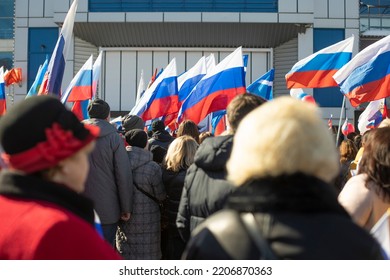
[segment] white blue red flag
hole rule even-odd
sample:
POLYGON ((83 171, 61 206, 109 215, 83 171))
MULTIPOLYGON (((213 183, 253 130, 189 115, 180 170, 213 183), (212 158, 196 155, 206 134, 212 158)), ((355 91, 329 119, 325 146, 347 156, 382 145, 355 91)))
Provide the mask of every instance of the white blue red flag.
POLYGON ((74 0, 67 14, 58 39, 52 55, 49 62, 48 69, 41 87, 39 94, 51 94, 61 97, 61 87, 64 73, 65 69, 66 59, 71 42, 76 11, 77 10, 78 0, 74 0))
POLYGON ((366 108, 359 117, 358 122, 358 128, 361 134, 370 129, 377 126, 382 119, 382 115, 381 110, 384 100, 385 99, 378 99, 380 100, 371 101, 366 108), (374 124, 377 123, 376 125, 374 124))
POLYGON ((146 87, 143 76, 143 70, 141 70, 140 80, 138 86, 136 98, 136 102, 135 103, 137 104, 141 98, 143 94, 145 91, 146 87))
POLYGON ((257 80, 247 87, 247 91, 251 93, 259 96, 267 100, 269 100, 273 99, 273 88, 274 74, 274 70, 272 67, 272 69, 259 78, 257 80))
POLYGON ((90 100, 83 100, 81 101, 75 101, 72 106, 71 111, 77 116, 80 121, 87 119, 89 119, 88 110, 87 110, 90 100))
POLYGON ((191 120, 198 124, 202 120, 206 117, 209 113, 225 109, 229 103, 235 96, 246 92, 245 81, 245 75, 242 56, 242 49, 239 47, 224 59, 212 70, 205 75, 192 91, 188 97, 183 103, 179 115, 179 122, 186 120, 191 120))
POLYGON ((130 114, 137 115, 141 117, 144 121, 151 120, 174 113, 178 111, 178 94, 177 75, 176 60, 174 57, 172 60, 162 73, 159 75, 149 88, 147 88, 140 100, 133 108, 130 112, 130 114))
POLYGON ((206 66, 207 72, 208 72, 212 71, 215 67, 216 66, 215 57, 213 53, 210 54, 210 55, 206 57, 206 66))
POLYGON ((352 37, 325 48, 297 62, 285 76, 287 84, 287 88, 315 88, 336 87, 337 84, 332 77, 338 70, 351 60, 354 40, 354 36, 350 36, 352 37))
POLYGON ((87 100, 91 99, 93 95, 92 91, 93 67, 93 54, 89 58, 80 69, 77 74, 76 74, 63 94, 60 101, 64 104, 67 102, 73 102, 78 101, 87 100))
POLYGON ((103 53, 101 50, 93 65, 92 83, 92 97, 94 97, 96 95, 98 82, 99 82, 101 70, 102 54, 103 53))
POLYGON ((4 70, 3 65, 0 69, 0 116, 4 115, 6 112, 6 94, 5 89, 4 74, 4 70))
POLYGON ((34 95, 37 95, 39 91, 43 81, 45 74, 47 71, 49 60, 48 56, 46 56, 46 58, 43 64, 41 65, 40 66, 37 72, 36 78, 35 79, 26 97, 30 97, 34 95))
POLYGON ((191 92, 192 90, 198 83, 206 74, 207 72, 206 61, 206 57, 203 56, 194 66, 187 71, 182 74, 183 75, 178 76, 178 90, 179 102, 183 102, 188 96, 191 92))
POLYGON ((376 100, 390 96, 390 66, 390 35, 367 47, 360 52, 347 64, 338 71, 333 77, 340 87, 341 92, 348 98, 352 106, 356 107, 362 103, 376 100))

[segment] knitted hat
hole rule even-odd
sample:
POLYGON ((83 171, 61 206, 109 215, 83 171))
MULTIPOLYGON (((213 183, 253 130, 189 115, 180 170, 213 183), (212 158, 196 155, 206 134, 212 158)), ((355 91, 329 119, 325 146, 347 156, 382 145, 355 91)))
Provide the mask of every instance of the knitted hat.
POLYGON ((163 131, 165 130, 165 126, 163 121, 161 120, 155 120, 152 124, 152 131, 155 132, 159 131, 163 131))
POLYGON ((127 115, 122 118, 122 126, 125 132, 129 131, 133 129, 143 129, 145 125, 144 121, 138 116, 136 115, 127 115))
POLYGON ((126 142, 131 146, 133 146, 141 148, 145 148, 147 143, 147 136, 146 132, 141 129, 133 129, 125 133, 126 142))
POLYGON ((90 117, 91 118, 102 119, 106 119, 109 115, 110 111, 110 107, 108 103, 101 99, 95 98, 97 99, 95 99, 89 103, 88 108, 88 113, 90 117))
POLYGON ((73 113, 67 110, 63 104, 56 98, 49 96, 43 95, 30 97, 11 108, 0 120, 0 143, 3 149, 1 156, 6 165, 12 169, 23 171, 27 173, 31 173, 56 166, 60 161, 71 156, 98 137, 100 130, 98 127, 81 123, 73 113))

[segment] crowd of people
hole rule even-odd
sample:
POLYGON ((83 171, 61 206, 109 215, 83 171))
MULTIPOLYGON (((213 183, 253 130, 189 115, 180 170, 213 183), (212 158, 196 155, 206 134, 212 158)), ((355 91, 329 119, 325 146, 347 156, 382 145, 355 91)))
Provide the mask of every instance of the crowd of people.
POLYGON ((200 133, 197 124, 190 120, 183 121, 174 133, 168 133, 162 120, 153 121, 150 131, 146 131, 144 121, 136 115, 128 115, 122 118, 121 131, 110 122, 110 105, 98 98, 89 103, 88 110, 90 119, 81 122, 56 98, 48 96, 37 96, 26 99, 13 107, 0 120, 0 136, 2 167, 0 178, 0 259, 126 259, 130 260, 227 259, 388 259, 381 245, 370 232, 390 207, 390 127, 387 119, 377 128, 371 129, 363 135, 348 135, 337 148, 317 106, 289 97, 279 97, 267 102, 260 97, 247 93, 235 97, 227 107, 227 129, 221 136, 214 136, 209 132, 200 133))

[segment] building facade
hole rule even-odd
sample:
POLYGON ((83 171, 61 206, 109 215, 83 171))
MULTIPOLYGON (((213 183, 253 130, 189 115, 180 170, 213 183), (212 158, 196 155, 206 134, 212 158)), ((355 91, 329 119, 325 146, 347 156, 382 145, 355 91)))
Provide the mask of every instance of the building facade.
MULTIPOLYGON (((113 111, 127 112, 134 106, 138 82, 142 70, 146 83, 156 68, 160 69, 166 66, 172 58, 176 58, 179 73, 191 68, 201 56, 214 52, 217 62, 221 60, 238 46, 242 46, 244 54, 249 54, 246 81, 248 85, 271 68, 275 68, 274 95, 278 96, 288 94, 284 76, 297 61, 323 48, 353 35, 358 39, 360 34, 359 1, 353 0, 251 0, 244 1, 234 0, 211 0, 207 1, 187 0, 79 0, 74 29, 73 47, 68 54, 63 82, 63 90, 92 53, 95 58, 100 50, 104 52, 102 72, 98 95, 110 104, 113 111)), ((21 67, 23 71, 23 85, 15 89, 15 102, 24 98, 35 77, 38 67, 52 51, 57 40, 60 28, 72 1, 15 0, 14 51, 14 67, 21 67)), ((332 113, 335 121, 340 113, 342 96, 338 88, 304 90, 313 94, 322 109, 324 118, 328 118, 332 113)), ((347 110, 348 117, 353 118, 353 108, 347 110)), ((355 54, 359 48, 359 40, 355 40, 355 54)))

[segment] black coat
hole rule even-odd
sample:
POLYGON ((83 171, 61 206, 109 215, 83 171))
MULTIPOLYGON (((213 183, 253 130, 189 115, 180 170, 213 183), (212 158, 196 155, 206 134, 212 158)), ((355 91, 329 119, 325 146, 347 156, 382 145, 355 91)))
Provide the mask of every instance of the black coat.
POLYGON ((194 163, 189 168, 186 175, 185 182, 179 207, 176 223, 183 240, 188 241, 190 232, 206 218, 217 211, 222 209, 226 200, 227 196, 235 190, 234 186, 226 180, 227 173, 226 170, 226 165, 231 153, 233 142, 233 135, 208 138, 200 145, 195 155, 194 163))
POLYGON ((184 258, 189 259, 258 259, 262 257, 260 251, 244 227, 239 217, 239 213, 253 212, 257 225, 257 233, 265 239, 278 259, 336 259, 363 259, 383 259, 378 243, 363 229, 356 225, 338 202, 333 187, 315 178, 299 174, 269 179, 265 179, 253 181, 241 187, 229 197, 226 210, 221 211, 207 220, 193 232, 193 236, 188 245, 184 254, 184 258), (220 226, 223 220, 224 226, 220 226))

